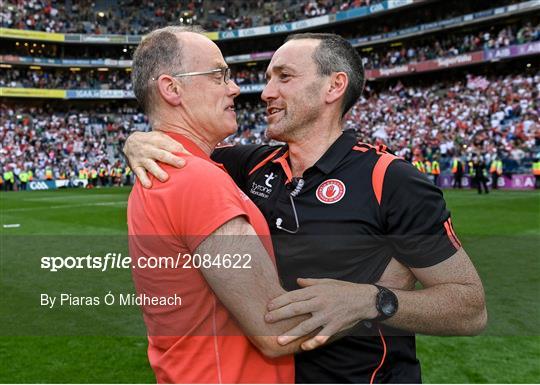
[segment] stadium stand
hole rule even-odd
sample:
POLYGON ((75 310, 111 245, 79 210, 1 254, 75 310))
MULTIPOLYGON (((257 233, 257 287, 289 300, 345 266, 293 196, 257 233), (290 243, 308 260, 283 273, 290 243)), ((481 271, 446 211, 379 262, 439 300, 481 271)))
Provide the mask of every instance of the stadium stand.
POLYGON ((454 34, 442 39, 435 36, 428 37, 421 42, 416 41, 401 45, 397 48, 382 47, 364 54, 365 67, 369 69, 401 65, 413 62, 419 62, 439 58, 443 58, 455 56, 470 52, 508 47, 515 44, 522 44, 540 40, 540 24, 532 25, 531 21, 523 21, 523 24, 498 26, 499 28, 492 27, 478 31, 473 34, 454 34))
POLYGON ((395 150, 396 154, 411 161, 414 149, 420 149, 424 157, 430 159, 436 154, 440 155, 442 167, 448 170, 451 157, 464 153, 469 157, 476 153, 486 154, 488 162, 497 154, 514 161, 521 162, 540 139, 537 102, 540 80, 540 71, 533 76, 514 75, 497 77, 489 79, 482 76, 469 76, 465 82, 445 83, 435 83, 427 87, 406 87, 398 82, 392 89, 382 92, 376 92, 368 89, 364 96, 353 108, 346 119, 345 127, 356 131, 363 142, 371 142, 375 140, 395 150))
POLYGON ((534 1, 503 0, 468 2, 454 1, 300 1, 270 2, 213 1, 207 0, 175 2, 172 6, 165 0, 53 2, 33 0, 29 1, 7 1, 1 13, 2 45, 0 49, 1 131, 1 171, 31 169, 38 178, 44 178, 48 166, 55 178, 84 175, 105 167, 109 176, 113 170, 122 169, 122 178, 98 180, 96 186, 129 182, 120 149, 130 131, 149 129, 147 121, 134 102, 130 81, 131 55, 142 34, 154 27, 169 24, 203 24, 223 51, 233 71, 232 78, 243 90, 237 104, 238 134, 228 139, 230 143, 265 143, 265 109, 258 97, 264 85, 264 71, 273 52, 283 41, 285 32, 301 31, 336 32, 348 38, 364 59, 368 79, 366 93, 345 118, 345 128, 355 130, 361 140, 385 144, 393 151, 407 159, 420 152, 426 160, 439 157, 443 173, 449 172, 452 157, 458 155, 466 158, 480 152, 488 162, 496 154, 503 158, 505 172, 528 172, 535 155, 540 151, 538 45, 540 38, 540 18, 534 13, 540 6, 534 1))
POLYGON ((81 33, 94 34, 110 33, 131 34, 145 34, 156 25, 175 24, 181 19, 189 23, 195 22, 210 30, 226 30, 289 22, 320 16, 359 7, 379 4, 383 0, 371 0, 335 1, 331 0, 305 1, 290 0, 282 1, 213 1, 205 0, 169 2, 164 0, 121 0, 118 8, 112 1, 104 2, 99 6, 93 1, 83 0, 64 4, 40 0, 22 1, 11 1, 7 1, 2 16, 2 27, 53 32, 81 33))
MULTIPOLYGON (((540 40, 540 24, 532 25, 530 21, 525 21, 521 24, 509 26, 502 26, 498 29, 492 28, 478 31, 474 34, 458 35, 452 35, 442 40, 432 36, 421 42, 402 44, 397 48, 377 47, 377 51, 373 50, 363 53, 364 64, 366 69, 376 69, 426 61, 434 59, 453 57, 466 53, 477 51, 502 48, 517 44, 523 44, 540 40)), ((101 68, 96 71, 92 69, 82 72, 67 72, 63 70, 42 68, 29 71, 25 66, 8 71, 1 71, 0 85, 14 87, 55 88, 66 88, 119 89, 130 90, 130 72, 115 69, 101 68)), ((238 84, 263 84, 265 67, 260 65, 255 68, 240 66, 235 66, 232 78, 238 84)))
MULTIPOLYGON (((114 106, 102 105, 89 108, 72 107, 68 108, 60 104, 56 103, 35 107, 26 107, 1 105, 0 129, 2 170, 11 169, 17 175, 23 170, 31 170, 37 179, 46 179, 46 169, 51 168, 54 179, 64 179, 77 178, 81 170, 96 170, 99 178, 100 169, 106 169, 105 174, 109 176, 118 169, 122 169, 121 183, 129 183, 125 175, 128 168, 121 155, 121 149, 129 133, 134 130, 148 131, 149 127, 146 116, 131 103, 114 106)), ((239 134, 231 142, 244 144, 264 142, 265 108, 261 103, 252 106, 248 103, 243 107, 237 105, 237 115, 239 119, 239 134)), ((113 184, 112 180, 96 181, 100 186, 113 184)))
POLYGON ((130 72, 122 70, 104 68, 100 70, 74 71, 67 71, 60 69, 52 69, 46 68, 38 70, 34 70, 23 67, 19 67, 8 70, 4 69, 0 69, 0 87, 22 87, 46 89, 56 89, 60 88, 65 89, 78 88, 101 89, 113 89, 132 90, 130 72))
MULTIPOLYGON (((81 172, 105 168, 108 177, 118 172, 117 168, 122 168, 122 174, 126 173, 126 167, 120 159, 119 151, 130 131, 134 129, 147 129, 148 125, 145 116, 134 108, 126 105, 113 109, 104 106, 85 110, 65 110, 59 105, 54 106, 34 107, 13 109, 2 105, 1 127, 3 168, 13 169, 17 176, 22 170, 31 170, 37 179, 47 179, 47 169, 51 170, 54 179, 64 179, 77 178, 81 172)), ((105 184, 113 184, 108 179, 105 184)))

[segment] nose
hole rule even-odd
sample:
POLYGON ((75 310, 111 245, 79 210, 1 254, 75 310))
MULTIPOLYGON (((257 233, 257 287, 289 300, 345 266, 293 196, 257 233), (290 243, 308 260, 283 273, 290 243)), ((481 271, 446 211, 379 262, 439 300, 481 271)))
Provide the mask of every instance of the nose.
POLYGON ((237 97, 240 93, 240 89, 232 79, 228 82, 227 87, 228 85, 229 96, 232 96, 233 98, 237 97))
POLYGON ((262 100, 267 103, 271 100, 277 98, 277 88, 272 80, 269 80, 266 84, 261 95, 262 100))

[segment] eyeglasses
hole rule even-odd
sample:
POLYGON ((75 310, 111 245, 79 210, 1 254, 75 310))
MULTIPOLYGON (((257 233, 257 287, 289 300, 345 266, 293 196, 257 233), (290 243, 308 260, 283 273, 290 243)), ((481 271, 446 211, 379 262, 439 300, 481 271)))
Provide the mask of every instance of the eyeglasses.
MULTIPOLYGON (((224 68, 219 68, 207 71, 199 72, 193 72, 174 74, 173 74, 169 76, 176 77, 187 77, 191 76, 208 75, 219 73, 223 74, 222 75, 223 82, 227 85, 231 78, 231 69, 228 67, 222 67, 224 68)), ((152 80, 157 80, 157 78, 152 78, 152 80)))

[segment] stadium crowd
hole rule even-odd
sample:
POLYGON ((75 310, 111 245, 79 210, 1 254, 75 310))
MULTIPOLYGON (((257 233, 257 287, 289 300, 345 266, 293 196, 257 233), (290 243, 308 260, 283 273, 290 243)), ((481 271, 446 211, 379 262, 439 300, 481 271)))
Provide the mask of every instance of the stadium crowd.
MULTIPOLYGON (((444 38, 432 35, 419 41, 412 40, 398 47, 390 47, 383 45, 361 50, 361 55, 366 69, 386 68, 411 63, 440 58, 445 58, 476 51, 498 48, 540 40, 540 21, 535 24, 523 20, 523 23, 510 26, 493 27, 464 35, 451 35, 444 38)), ((122 69, 111 69, 104 71, 86 69, 76 72, 69 71, 65 68, 44 68, 33 70, 26 67, 17 67, 12 69, 0 68, 0 86, 11 87, 19 87, 76 89, 77 88, 131 90, 130 73, 122 69)), ((240 64, 233 66, 232 78, 238 84, 261 84, 265 82, 265 76, 263 67, 259 66, 248 67, 240 64)))
POLYGON ((0 87, 7 87, 39 88, 46 89, 112 89, 131 90, 132 86, 130 77, 131 73, 120 69, 116 70, 112 69, 105 71, 92 70, 78 71, 74 72, 65 68, 61 69, 57 68, 45 68, 37 70, 28 69, 28 67, 19 67, 7 70, 5 69, 0 69, 0 87))
MULTIPOLYGON (((26 107, 1 106, 0 129, 0 178, 7 172, 13 172, 13 187, 20 181, 17 177, 22 172, 30 172, 33 178, 41 180, 54 179, 87 179, 91 186, 129 184, 132 180, 132 175, 121 154, 121 149, 129 133, 135 130, 148 131, 149 127, 147 117, 131 103, 116 107, 71 108, 62 112, 62 106, 26 107)), ((260 103, 253 106, 247 102, 244 106, 237 105, 236 111, 239 122, 239 132, 237 142, 250 143, 254 142, 262 143, 264 138, 262 132, 266 126, 265 109, 260 103), (242 135, 250 139, 241 140, 242 135)), ((3 178, 3 188, 9 188, 9 183, 3 178)))
MULTIPOLYGON (((344 119, 344 128, 356 131, 360 141, 373 144, 383 144, 400 156, 414 163, 418 159, 431 161, 437 158, 443 171, 450 169, 452 158, 459 157, 466 161, 480 155, 488 165, 495 157, 505 159, 505 172, 517 171, 537 156, 540 146, 540 72, 533 76, 512 75, 489 78, 469 75, 466 80, 452 83, 439 82, 428 87, 406 87, 400 82, 386 90, 377 91, 368 85, 363 96, 344 119)), ((241 124, 237 134, 227 139, 228 143, 255 144, 264 143, 264 107, 259 105, 254 109, 261 120, 260 126, 246 129, 241 124)))
POLYGON ((250 2, 198 0, 180 1, 172 3, 165 0, 121 0, 117 2, 104 2, 109 6, 97 7, 95 1, 85 0, 74 2, 69 6, 62 2, 53 2, 46 0, 7 0, 1 10, 1 27, 10 28, 54 32, 100 34, 108 33, 125 34, 146 34, 156 25, 175 24, 181 21, 200 24, 210 30, 222 30, 250 27, 305 19, 352 8, 380 3, 383 0, 304 0, 268 1, 259 0, 250 2))
POLYGON ((356 130, 360 139, 367 142, 379 142, 394 150, 397 155, 412 161, 419 152, 422 158, 430 159, 436 156, 441 156, 441 164, 448 165, 452 156, 464 156, 469 158, 476 154, 486 157, 486 163, 496 155, 508 159, 508 166, 517 168, 525 158, 532 158, 534 149, 540 146, 540 71, 533 76, 517 75, 501 76, 490 79, 480 76, 468 76, 467 81, 448 84, 446 88, 443 83, 425 87, 406 87, 399 83, 390 90, 382 92, 375 92, 368 87, 360 101, 355 105, 346 118, 345 128, 356 130))
POLYGON ((218 7, 215 17, 209 17, 207 21, 204 25, 208 30, 227 30, 256 27, 261 25, 278 24, 311 18, 359 7, 377 4, 382 2, 382 0, 354 0, 350 1, 342 0, 319 0, 315 1, 311 0, 305 1, 292 0, 277 2, 278 1, 265 2, 260 0, 251 2, 222 1, 218 7))
POLYGON ((487 30, 482 30, 473 34, 469 34, 462 36, 453 34, 446 37, 432 36, 426 39, 422 43, 411 41, 407 44, 393 49, 386 46, 382 46, 373 50, 361 52, 367 69, 374 69, 434 59, 456 56, 465 53, 489 49, 496 49, 516 44, 521 44, 540 40, 540 23, 534 25, 530 22, 526 22, 522 25, 515 25, 496 28, 492 27, 487 30))
MULTIPOLYGON (((247 2, 236 0, 186 0, 171 3, 165 0, 125 0, 101 2, 99 6, 92 0, 82 0, 70 3, 45 0, 4 0, 0 15, 1 27, 29 30, 66 33, 105 34, 146 34, 156 25, 185 24, 200 24, 209 31, 227 30, 290 22, 333 13, 359 7, 379 4, 384 0, 299 0, 267 1, 259 0, 247 2)), ((394 15, 367 27, 361 26, 356 36, 362 36, 381 33, 431 21, 435 21, 502 5, 520 2, 522 0, 490 0, 492 1, 463 2, 450 1, 439 4, 436 8, 426 7, 417 11, 413 10, 404 17, 394 15)))
MULTIPOLYGON (((206 29, 219 31, 253 27, 290 22, 321 16, 364 6, 371 6, 379 4, 384 0, 299 0, 265 1, 260 0, 248 2, 237 0, 217 1, 215 17, 208 17, 200 22, 206 29)), ((415 8, 410 12, 406 9, 394 15, 389 15, 377 23, 359 23, 353 28, 360 28, 356 36, 363 36, 377 34, 421 24, 427 21, 437 21, 490 8, 521 2, 523 0, 496 0, 468 2, 457 0, 451 0, 439 3, 436 7, 415 8), (407 12, 405 16, 403 12, 407 12)), ((423 5, 418 0, 417 5, 423 5)))
MULTIPOLYGON (((90 69, 81 71, 72 71, 67 69, 51 68, 44 67, 39 69, 29 69, 29 67, 16 67, 10 69, 0 68, 0 87, 54 89, 83 89, 122 90, 132 90, 131 76, 131 72, 121 69, 111 69, 104 71, 90 69)), ((265 74, 263 70, 255 68, 240 67, 233 70, 231 77, 237 85, 250 84, 261 84, 265 82, 265 74)))
MULTIPOLYGON (((451 159, 456 156, 470 158, 476 154, 483 155, 487 163, 496 156, 505 159, 505 171, 514 171, 526 160, 532 159, 540 145, 540 71, 533 76, 511 75, 490 78, 469 76, 466 82, 437 83, 427 87, 407 87, 399 82, 390 89, 377 91, 368 85, 364 95, 345 118, 344 128, 355 130, 360 140, 375 144, 384 144, 401 157, 414 162, 415 158, 438 159, 443 170, 449 168, 451 159)), ((0 137, 2 145, 0 156, 2 171, 11 170, 31 170, 37 179, 47 179, 48 168, 55 179, 78 177, 83 169, 89 174, 96 173, 95 184, 129 183, 125 174, 127 169, 120 151, 126 138, 132 130, 149 130, 147 118, 135 107, 127 104, 115 108, 101 107, 90 110, 78 108, 59 113, 51 113, 48 107, 17 108, 1 106, 0 137), (109 179, 100 181, 100 170, 106 170, 109 179), (123 173, 120 179, 110 177, 112 171, 118 175, 120 168, 123 173)), ((239 133, 227 139, 227 143, 258 144, 267 143, 264 133, 266 125, 265 108, 262 103, 252 104, 248 102, 236 107, 239 124, 239 133)))
MULTIPOLYGON (((133 106, 124 105, 118 108, 102 107, 91 109, 73 109, 63 113, 51 112, 49 107, 14 108, 6 106, 1 106, 2 114, 0 121, 0 135, 2 146, 0 155, 2 172, 14 172, 16 176, 21 172, 30 172, 35 179, 68 179, 86 177, 80 179, 90 179, 94 170, 97 179, 103 177, 100 183, 107 185, 125 183, 130 175, 120 155, 120 150, 128 134, 133 130, 148 130, 147 118, 133 106)), ((61 109, 56 106, 55 111, 61 109)))
POLYGON ((266 82, 265 75, 265 69, 257 68, 252 68, 246 67, 236 66, 232 68, 231 77, 237 85, 248 84, 262 84, 266 82))

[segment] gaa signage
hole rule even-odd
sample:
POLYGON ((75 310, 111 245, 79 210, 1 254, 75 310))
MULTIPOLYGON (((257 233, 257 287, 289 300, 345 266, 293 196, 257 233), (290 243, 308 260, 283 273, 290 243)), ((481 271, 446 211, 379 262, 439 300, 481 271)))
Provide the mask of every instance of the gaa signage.
POLYGON ((45 190, 56 189, 56 185, 55 181, 47 180, 36 180, 34 181, 30 181, 27 186, 27 190, 37 191, 38 190, 45 190))

